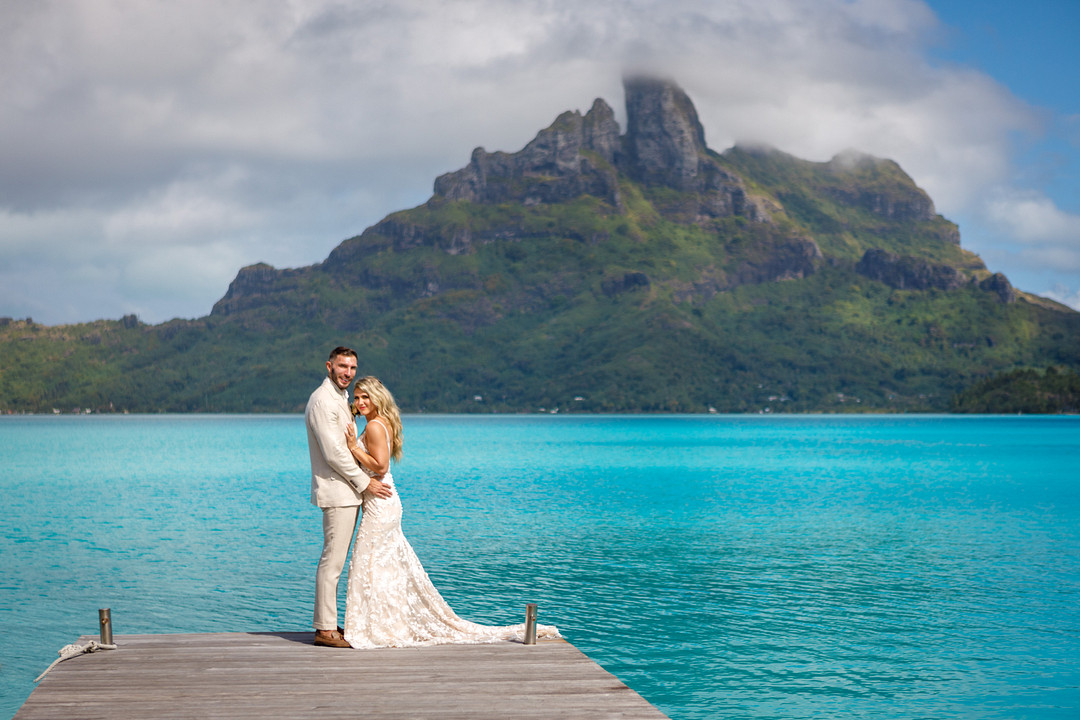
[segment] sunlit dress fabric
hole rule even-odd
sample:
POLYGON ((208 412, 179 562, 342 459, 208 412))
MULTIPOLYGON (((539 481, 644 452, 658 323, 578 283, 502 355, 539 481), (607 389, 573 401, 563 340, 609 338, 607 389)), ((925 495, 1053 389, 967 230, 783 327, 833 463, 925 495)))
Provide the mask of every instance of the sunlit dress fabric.
MULTIPOLYGON (((362 519, 352 553, 348 577, 344 637, 353 648, 403 647, 443 644, 470 644, 524 640, 525 625, 487 626, 468 621, 455 614, 434 586, 401 529, 402 507, 391 473, 380 479, 393 490, 393 495, 385 500, 365 492, 362 519)), ((559 633, 555 626, 537 625, 536 638, 559 638, 559 633)))

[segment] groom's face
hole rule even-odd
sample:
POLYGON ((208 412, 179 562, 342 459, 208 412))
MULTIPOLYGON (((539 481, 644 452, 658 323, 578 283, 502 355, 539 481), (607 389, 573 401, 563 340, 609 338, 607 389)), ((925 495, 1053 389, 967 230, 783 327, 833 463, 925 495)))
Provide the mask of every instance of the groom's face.
POLYGON ((331 361, 327 362, 328 375, 338 388, 342 390, 346 390, 357 372, 357 362, 356 358, 350 355, 338 355, 331 361))

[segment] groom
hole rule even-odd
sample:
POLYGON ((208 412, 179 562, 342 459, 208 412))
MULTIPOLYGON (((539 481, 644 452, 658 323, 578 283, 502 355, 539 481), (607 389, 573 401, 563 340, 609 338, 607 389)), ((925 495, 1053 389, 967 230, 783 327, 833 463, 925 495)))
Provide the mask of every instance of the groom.
POLYGON ((349 647, 338 626, 337 601, 339 576, 342 572, 359 516, 362 494, 366 490, 378 497, 387 498, 392 494, 388 486, 364 473, 354 459, 346 444, 346 427, 352 420, 348 398, 348 387, 357 372, 357 353, 351 349, 339 346, 332 351, 326 364, 327 376, 310 397, 305 410, 305 417, 312 474, 311 502, 323 510, 324 543, 316 574, 315 609, 314 613, 315 645, 334 647, 349 647))

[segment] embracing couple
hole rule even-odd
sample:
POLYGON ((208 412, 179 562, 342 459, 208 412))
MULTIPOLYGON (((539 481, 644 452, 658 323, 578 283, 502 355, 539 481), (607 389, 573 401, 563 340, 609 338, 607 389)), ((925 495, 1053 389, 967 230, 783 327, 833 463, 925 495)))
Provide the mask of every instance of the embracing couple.
MULTIPOLYGON (((395 647, 452 643, 482 643, 523 638, 525 625, 484 626, 457 617, 433 585, 401 530, 402 507, 390 471, 390 461, 401 458, 403 436, 399 410, 392 395, 376 377, 360 377, 350 397, 349 387, 357 371, 357 356, 354 350, 340 346, 332 351, 326 364, 327 376, 311 395, 305 413, 312 472, 311 502, 323 510, 324 545, 317 569, 314 618, 315 645, 358 648, 395 647), (355 532, 348 578, 344 627, 338 626, 337 586, 355 532), (365 424, 358 440, 356 427, 361 417, 365 424)), ((556 627, 538 625, 536 637, 559 637, 556 627)))

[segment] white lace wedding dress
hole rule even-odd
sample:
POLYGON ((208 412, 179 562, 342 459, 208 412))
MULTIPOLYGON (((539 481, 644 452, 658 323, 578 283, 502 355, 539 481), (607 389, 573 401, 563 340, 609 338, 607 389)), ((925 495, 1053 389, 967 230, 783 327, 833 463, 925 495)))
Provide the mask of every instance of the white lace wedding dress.
MULTIPOLYGON (((523 640, 525 625, 485 626, 462 619, 451 609, 434 586, 401 529, 402 507, 391 473, 387 473, 381 480, 395 492, 389 499, 381 499, 365 493, 362 519, 352 553, 348 577, 344 638, 355 648, 398 647, 456 643, 463 644, 491 643, 509 640, 523 640)), ((554 626, 537 625, 536 638, 559 638, 559 632, 554 626)))

